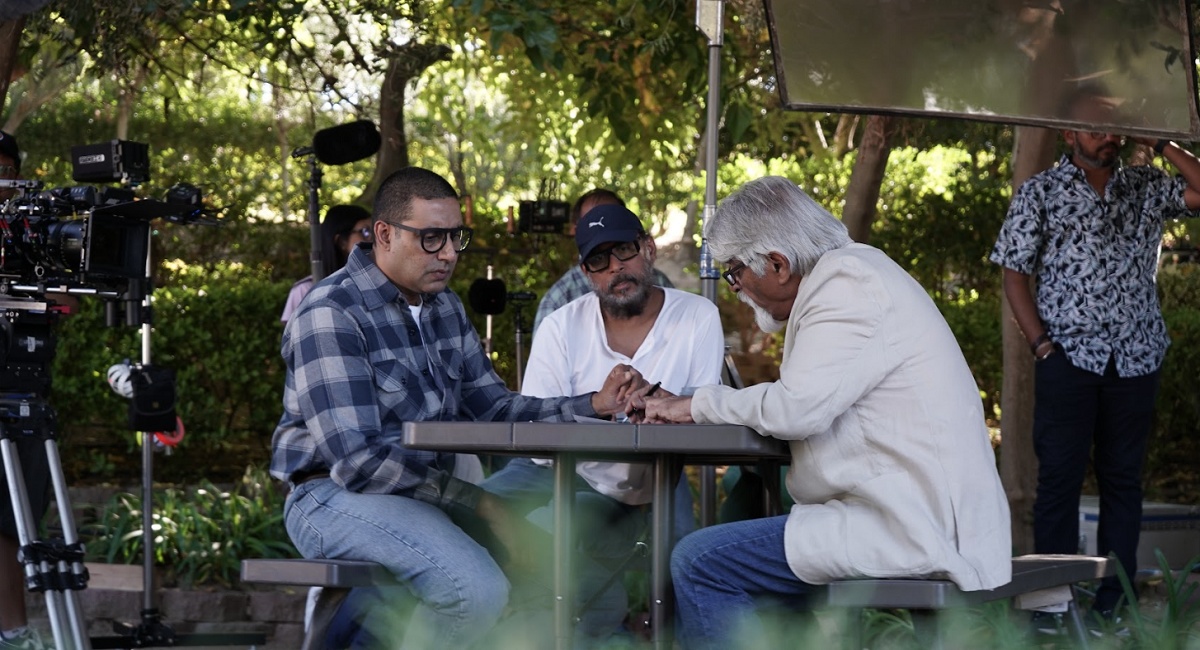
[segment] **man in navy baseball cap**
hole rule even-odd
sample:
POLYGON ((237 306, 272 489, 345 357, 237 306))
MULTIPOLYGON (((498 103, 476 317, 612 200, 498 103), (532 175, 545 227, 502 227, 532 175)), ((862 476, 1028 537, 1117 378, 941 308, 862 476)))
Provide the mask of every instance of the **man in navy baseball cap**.
MULTIPOLYGON (((599 245, 609 243, 623 243, 636 242, 647 234, 639 218, 629 210, 621 205, 610 204, 593 207, 577 224, 575 237, 581 260, 587 266, 588 259, 599 245)), ((595 265, 607 267, 606 261, 597 260, 595 265)), ((588 269, 594 272, 600 269, 588 269)))

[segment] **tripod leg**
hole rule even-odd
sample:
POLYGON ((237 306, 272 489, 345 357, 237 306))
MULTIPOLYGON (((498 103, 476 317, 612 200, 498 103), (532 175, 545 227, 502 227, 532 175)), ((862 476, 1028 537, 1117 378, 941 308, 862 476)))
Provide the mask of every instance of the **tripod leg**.
POLYGON ((59 560, 59 572, 64 579, 66 588, 63 592, 65 602, 67 619, 76 647, 82 650, 91 650, 90 640, 87 634, 85 619, 79 606, 76 590, 85 588, 88 578, 87 571, 83 563, 83 549, 79 540, 58 451, 57 443, 52 439, 47 439, 45 443, 47 460, 49 467, 66 548, 66 552, 59 560))
MULTIPOLYGON (((83 618, 76 603, 75 595, 66 579, 66 561, 60 553, 58 558, 53 557, 56 553, 52 546, 41 540, 34 539, 37 528, 30 505, 17 447, 9 437, 0 437, 0 448, 10 493, 27 586, 30 591, 43 591, 49 621, 56 645, 61 650, 90 650, 90 643, 84 632, 83 618)), ((65 487, 61 486, 62 473, 55 446, 52 456, 48 456, 52 477, 57 474, 55 490, 65 498, 65 487)), ((65 509, 64 529, 69 530, 71 537, 75 535, 70 506, 63 498, 59 502, 59 507, 65 509)), ((48 439, 46 443, 48 452, 54 441, 48 439)), ((82 571, 82 558, 78 562, 82 571)))
POLYGON ((32 551, 37 548, 32 542, 36 527, 29 505, 24 478, 16 445, 11 439, 3 436, 0 440, 0 453, 3 459, 18 537, 20 550, 19 558, 23 566, 27 588, 32 591, 43 590, 49 621, 57 645, 63 648, 62 625, 62 605, 61 594, 49 589, 44 589, 45 583, 51 576, 52 569, 46 557, 37 557, 32 551))

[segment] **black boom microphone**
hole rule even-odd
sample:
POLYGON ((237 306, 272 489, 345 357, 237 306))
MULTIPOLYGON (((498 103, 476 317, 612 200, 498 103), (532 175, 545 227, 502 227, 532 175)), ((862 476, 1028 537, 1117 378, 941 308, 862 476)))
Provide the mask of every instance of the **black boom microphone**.
POLYGON ((320 130, 314 134, 312 149, 317 159, 322 163, 328 165, 338 165, 350 163, 372 156, 379 150, 381 143, 381 136, 374 123, 368 119, 353 122, 320 130))
POLYGON ((473 311, 480 314, 489 315, 501 314, 504 310, 507 296, 506 286, 502 279, 490 279, 478 278, 472 282, 468 294, 468 301, 473 311))

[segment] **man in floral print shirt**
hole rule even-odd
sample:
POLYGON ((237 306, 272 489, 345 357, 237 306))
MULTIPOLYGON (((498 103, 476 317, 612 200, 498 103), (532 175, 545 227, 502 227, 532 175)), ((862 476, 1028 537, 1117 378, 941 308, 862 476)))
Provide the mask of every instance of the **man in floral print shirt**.
MULTIPOLYGON (((1004 288, 1014 315, 1035 357, 1035 409, 1033 439, 1039 465, 1034 517, 1035 552, 1074 554, 1078 549, 1080 492, 1090 451, 1101 498, 1097 553, 1115 555, 1129 576, 1135 572, 1142 503, 1141 475, 1161 366, 1169 342, 1155 290, 1157 264, 1164 220, 1185 216, 1200 205, 1200 160, 1169 141, 1131 137, 1170 161, 1182 175, 1172 177, 1156 166, 1123 167, 1118 153, 1126 138, 1100 130, 1068 130, 1061 132, 1069 150, 1054 167, 1031 178, 1016 191, 990 260, 1004 267, 1004 288)), ((1083 89, 1072 98, 1072 118, 1098 129, 1111 122, 1116 103, 1092 89, 1083 89)), ((1105 579, 1097 593, 1092 611, 1110 619, 1123 594, 1117 577, 1105 579)))

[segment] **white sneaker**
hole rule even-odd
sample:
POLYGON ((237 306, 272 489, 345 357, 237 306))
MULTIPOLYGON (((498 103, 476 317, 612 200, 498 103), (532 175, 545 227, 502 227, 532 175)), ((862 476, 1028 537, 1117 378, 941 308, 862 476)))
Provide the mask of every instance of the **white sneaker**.
POLYGON ((1131 634, 1129 627, 1123 624, 1120 617, 1115 617, 1111 619, 1100 619, 1097 615, 1092 615, 1086 619, 1085 624, 1090 634, 1096 638, 1103 638, 1107 636, 1111 636, 1117 638, 1128 638, 1131 634))
POLYGON ((1034 611, 1031 617, 1031 626, 1039 634, 1055 636, 1064 634, 1065 631, 1063 614, 1057 613, 1034 611))

